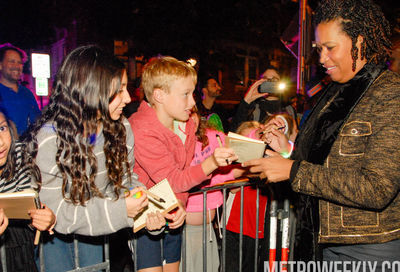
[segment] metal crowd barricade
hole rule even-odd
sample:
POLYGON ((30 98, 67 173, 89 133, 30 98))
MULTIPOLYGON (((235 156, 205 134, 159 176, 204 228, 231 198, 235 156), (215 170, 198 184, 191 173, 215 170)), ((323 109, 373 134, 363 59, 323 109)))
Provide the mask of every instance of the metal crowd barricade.
MULTIPOLYGON (((261 253, 268 257, 271 262, 277 261, 277 255, 281 261, 287 261, 291 260, 292 246, 290 234, 294 229, 293 223, 288 218, 292 218, 291 213, 289 200, 285 199, 283 202, 283 209, 278 209, 278 200, 268 200, 269 212, 264 219, 270 221, 270 235, 269 240, 265 232, 265 239, 269 245, 265 248, 269 248, 268 252, 261 253), (281 242, 282 246, 281 251, 277 254, 277 236, 282 232, 281 242), (280 220, 280 231, 278 231, 278 223, 280 220)), ((219 271, 223 272, 226 271, 226 229, 227 221, 226 217, 227 213, 226 201, 227 197, 227 190, 239 187, 241 200, 240 211, 240 221, 239 248, 239 266, 237 271, 242 271, 243 257, 243 209, 244 187, 254 184, 256 179, 250 179, 246 178, 228 182, 218 185, 201 189, 195 192, 203 194, 203 225, 202 240, 203 262, 203 271, 207 272, 207 245, 207 222, 206 218, 207 214, 206 205, 207 197, 207 193, 212 191, 221 190, 223 194, 222 217, 222 239, 220 251, 220 267, 219 271)), ((256 214, 256 229, 254 271, 259 271, 261 268, 258 263, 259 244, 258 229, 259 223, 258 221, 260 209, 259 204, 260 196, 260 190, 257 185, 256 214)), ((191 272, 186 270, 185 261, 191 256, 186 256, 185 231, 183 231, 182 258, 182 272, 191 272)), ((262 266, 263 271, 272 271, 267 269, 262 266)), ((136 260, 136 256, 134 256, 134 261, 136 260)))
MULTIPOLYGON (((282 261, 288 261, 292 260, 293 239, 290 239, 294 232, 294 217, 291 211, 289 200, 285 199, 283 202, 283 209, 278 209, 278 201, 274 199, 269 198, 267 211, 265 221, 269 221, 269 231, 270 235, 269 240, 265 234, 265 239, 268 243, 269 252, 260 253, 267 255, 270 265, 269 270, 264 267, 264 271, 272 271, 272 263, 277 260, 277 238, 279 234, 278 227, 278 221, 281 221, 280 227, 282 233, 280 259, 282 261)), ((206 218, 207 214, 206 204, 208 192, 222 190, 223 195, 222 216, 222 239, 220 251, 220 267, 219 271, 223 272, 226 271, 226 241, 227 209, 226 205, 227 195, 227 190, 239 187, 241 200, 240 211, 239 257, 239 266, 237 271, 242 271, 243 257, 243 209, 244 187, 255 184, 255 180, 249 179, 241 179, 228 182, 218 185, 201 189, 194 193, 203 193, 203 231, 202 235, 203 263, 203 271, 207 272, 207 248, 206 244, 207 240, 207 222, 206 218)), ((69 272, 110 271, 109 247, 108 236, 105 236, 104 251, 105 261, 101 263, 85 267, 80 267, 79 262, 78 241, 74 239, 75 257, 75 269, 69 272)), ((258 263, 259 239, 258 235, 260 190, 257 185, 256 214, 256 228, 254 271, 259 271, 258 263)), ((3 241, 3 237, 1 237, 0 243, 0 252, 3 271, 7 272, 6 264, 5 247, 3 241)), ((185 233, 183 233, 182 258, 182 272, 186 271, 185 266, 186 258, 190 258, 190 256, 185 256, 185 233)), ((42 243, 39 245, 40 257, 40 271, 45 272, 42 243)), ((137 272, 136 261, 136 254, 133 257, 135 267, 134 268, 137 272)), ((136 253, 136 240, 134 241, 134 249, 136 253)))
MULTIPOLYGON (((207 256, 206 237, 206 209, 207 193, 211 191, 222 190, 223 194, 222 219, 222 226, 223 236, 220 257, 221 262, 219 271, 223 272, 226 271, 226 227, 227 223, 226 214, 226 210, 227 190, 239 187, 241 200, 240 211, 240 223, 239 246, 239 266, 237 271, 241 272, 243 263, 243 211, 244 187, 257 184, 256 213, 256 235, 254 253, 254 271, 259 271, 260 267, 258 267, 259 241, 258 232, 260 205, 259 207, 260 193, 260 183, 258 178, 245 178, 223 183, 223 184, 198 190, 196 193, 203 193, 203 271, 207 272, 207 261, 205 256, 207 256)), ((278 200, 271 198, 267 199, 270 212, 265 215, 265 221, 270 220, 270 225, 269 230, 270 236, 268 240, 265 231, 265 241, 269 241, 266 248, 269 248, 269 252, 265 252, 260 254, 266 254, 270 262, 277 261, 276 255, 277 243, 277 238, 281 232, 281 244, 280 261, 287 261, 292 260, 292 255, 288 254, 293 252, 293 239, 289 239, 294 232, 294 216, 290 207, 290 203, 288 199, 283 200, 283 209, 278 209, 278 200), (278 230, 278 221, 281 220, 280 229, 280 233, 278 230)), ((188 256, 183 256, 182 261, 184 263, 188 256)), ((184 244, 181 251, 185 252, 185 246, 184 244)), ((183 264, 183 271, 185 271, 185 265, 183 264)), ((264 271, 269 271, 263 267, 264 271)))

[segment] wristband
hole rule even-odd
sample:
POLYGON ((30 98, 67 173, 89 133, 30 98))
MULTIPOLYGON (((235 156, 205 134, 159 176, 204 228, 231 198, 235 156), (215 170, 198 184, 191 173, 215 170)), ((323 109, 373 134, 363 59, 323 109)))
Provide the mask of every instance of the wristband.
POLYGON ((294 144, 293 142, 289 140, 290 141, 288 141, 291 146, 290 150, 289 152, 285 152, 281 153, 281 156, 287 159, 290 158, 291 155, 294 149, 294 144))

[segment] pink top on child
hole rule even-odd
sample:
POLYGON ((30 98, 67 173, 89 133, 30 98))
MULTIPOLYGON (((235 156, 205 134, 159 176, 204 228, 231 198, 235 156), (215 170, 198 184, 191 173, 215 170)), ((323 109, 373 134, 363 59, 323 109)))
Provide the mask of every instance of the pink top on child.
MULTIPOLYGON (((207 129, 206 134, 208 138, 209 144, 202 150, 202 143, 198 141, 196 143, 195 150, 195 154, 193 159, 190 166, 201 164, 200 163, 213 154, 214 150, 219 146, 217 139, 217 135, 219 135, 224 146, 225 143, 225 136, 223 133, 213 130, 207 129)), ((203 211, 203 193, 195 194, 189 196, 187 203, 186 210, 188 212, 199 212, 203 211)), ((204 182, 199 186, 202 188, 212 186, 216 184, 229 180, 235 179, 231 170, 230 172, 226 174, 219 173, 211 175, 211 179, 204 182)), ((214 209, 220 206, 223 202, 223 197, 221 191, 217 190, 218 191, 207 192, 207 210, 214 209)))

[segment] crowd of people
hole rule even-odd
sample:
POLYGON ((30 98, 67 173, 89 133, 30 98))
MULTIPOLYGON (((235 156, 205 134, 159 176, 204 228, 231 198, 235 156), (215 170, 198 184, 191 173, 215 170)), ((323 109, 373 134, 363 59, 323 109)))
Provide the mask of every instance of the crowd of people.
MULTIPOLYGON (((55 77, 49 103, 40 113, 31 91, 19 84, 26 55, 18 48, 6 43, 0 49, 0 168, 1 192, 16 192, 31 188, 39 192, 41 208, 28 211, 31 220, 10 219, 0 207, 0 232, 6 251, 7 271, 37 271, 40 264, 47 271, 67 271, 75 268, 75 253, 74 240, 78 242, 80 267, 103 262, 104 236, 123 231, 127 236, 110 236, 127 243, 133 238, 137 241, 135 251, 123 251, 130 257, 135 253, 138 271, 177 271, 181 269, 183 228, 185 235, 186 272, 203 271, 203 194, 188 194, 194 188, 202 188, 251 174, 260 177, 265 184, 285 182, 281 190, 290 191, 297 218, 294 254, 296 260, 353 261, 377 261, 376 271, 382 271, 382 262, 400 260, 400 195, 399 118, 394 118, 400 110, 400 75, 388 69, 391 49, 390 27, 381 10, 372 0, 322 0, 315 13, 315 36, 320 62, 328 76, 309 89, 312 106, 305 112, 303 97, 298 95, 285 105, 274 91, 259 91, 266 84, 280 81, 278 68, 268 67, 258 80, 251 85, 232 115, 216 101, 222 89, 216 77, 211 76, 198 80, 196 70, 189 64, 168 56, 152 57, 144 67, 141 79, 141 101, 124 113, 124 108, 131 103, 126 68, 120 60, 96 45, 79 46, 65 57, 55 77), (147 216, 145 228, 134 234, 132 230, 134 218, 148 207, 149 200, 145 190, 164 180, 168 181, 179 202, 178 207, 168 214, 151 213, 147 216), (267 146, 264 157, 239 163, 233 149, 225 146, 225 136, 228 131, 265 142, 267 146), (40 263, 33 240, 35 229, 43 232, 41 239, 44 263, 40 263), (193 95, 197 85, 203 97, 196 102, 193 95)), ((242 271, 253 271, 255 259, 254 252, 256 238, 261 240, 260 248, 268 243, 265 239, 265 222, 269 194, 262 188, 257 204, 255 187, 244 187, 242 200, 233 188, 227 199, 226 271, 237 271, 239 264, 238 248, 240 231, 244 234, 242 271), (244 221, 239 220, 242 204, 244 221), (256 221, 256 207, 259 207, 259 217, 256 221)), ((207 271, 219 271, 220 263, 218 240, 213 223, 220 221, 219 208, 224 200, 221 191, 209 192, 206 204, 207 248, 207 271)), ((264 247, 258 259, 261 265, 267 258, 264 247)))

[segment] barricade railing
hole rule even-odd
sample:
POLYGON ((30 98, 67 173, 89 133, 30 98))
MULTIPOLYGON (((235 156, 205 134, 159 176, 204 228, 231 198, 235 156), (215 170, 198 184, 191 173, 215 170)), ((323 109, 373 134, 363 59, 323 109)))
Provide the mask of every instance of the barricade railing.
MULTIPOLYGON (((207 248, 206 244, 207 240, 207 193, 214 191, 221 190, 223 194, 222 215, 222 238, 220 252, 220 267, 219 271, 226 272, 226 244, 227 206, 226 202, 228 189, 240 188, 240 222, 239 245, 239 266, 237 271, 241 272, 243 263, 243 223, 244 187, 249 186, 256 186, 257 193, 256 204, 256 223, 254 255, 254 271, 266 271, 264 267, 259 267, 259 265, 266 265, 258 263, 259 249, 259 239, 258 235, 259 217, 260 208, 259 204, 260 200, 260 186, 265 186, 263 181, 261 181, 257 178, 246 178, 226 182, 215 186, 203 188, 191 193, 192 194, 203 194, 203 221, 202 240, 203 262, 203 271, 207 272, 207 248)), ((269 213, 267 212, 265 218, 270 224, 270 230, 265 233, 270 233, 269 240, 265 235, 265 241, 268 241, 266 248, 270 248, 268 252, 264 252, 266 259, 273 262, 277 260, 277 255, 279 255, 281 261, 287 261, 291 260, 290 252, 291 254, 292 243, 290 243, 290 232, 294 229, 293 222, 289 221, 291 210, 289 200, 286 199, 281 203, 276 200, 272 200, 268 198, 268 207, 269 213), (277 240, 279 233, 282 233, 281 245, 281 251, 277 254, 277 240), (278 209, 278 204, 283 204, 283 209, 278 209), (278 232, 278 222, 281 221, 280 227, 278 232)), ((186 256, 186 247, 185 232, 184 230, 182 242, 182 272, 191 272, 186 270, 185 262, 191 256, 186 256)), ((135 270, 136 272, 136 256, 134 256, 135 270)), ((265 189, 269 190, 267 186, 265 189)))
MULTIPOLYGON (((202 240, 203 262, 203 271, 207 272, 207 248, 206 244, 207 240, 207 193, 214 191, 221 190, 223 195, 222 214, 222 239, 219 252, 220 256, 220 267, 219 271, 226 272, 226 242, 227 208, 226 203, 228 190, 236 188, 240 188, 240 222, 239 245, 239 266, 237 271, 241 272, 243 263, 243 223, 244 187, 254 185, 256 186, 256 223, 254 255, 254 271, 259 271, 260 267, 258 262, 259 250, 259 239, 258 235, 259 231, 260 191, 261 182, 256 178, 246 178, 227 182, 217 185, 200 189, 191 194, 203 194, 203 221, 202 240)), ((270 233, 269 238, 265 234, 265 241, 269 241, 267 247, 269 251, 260 254, 267 254, 266 258, 269 262, 271 270, 272 268, 272 263, 277 260, 277 253, 278 223, 281 219, 281 231, 282 235, 280 257, 280 261, 288 261, 292 260, 292 249, 293 245, 290 238, 293 234, 295 221, 291 218, 294 218, 290 208, 290 204, 288 199, 283 200, 283 209, 278 209, 278 201, 270 197, 268 199, 267 213, 264 220, 269 222, 269 230, 264 233, 270 233)), ((74 238, 75 260, 75 268, 69 272, 79 272, 110 271, 109 247, 108 236, 105 236, 104 249, 105 262, 100 263, 85 267, 80 267, 78 241, 74 238)), ((7 272, 6 263, 5 247, 3 241, 3 237, 1 237, 0 252, 3 271, 7 272)), ((186 256, 186 248, 185 233, 183 233, 182 254, 182 272, 186 271, 185 261, 191 256, 186 256)), ((39 244, 40 268, 40 272, 45 272, 42 244, 39 244)), ((137 255, 133 253, 134 271, 137 271, 136 262, 137 255)), ((136 240, 134 240, 134 250, 136 253, 136 240)), ((262 271, 268 271, 264 267, 262 271)))
MULTIPOLYGON (((222 229, 223 235, 220 256, 221 256, 220 271, 222 272, 226 271, 226 237, 227 213, 226 209, 227 191, 236 188, 240 187, 240 223, 239 246, 239 266, 237 271, 241 272, 243 263, 243 225, 244 219, 243 215, 244 193, 244 187, 249 186, 256 186, 256 222, 254 256, 254 271, 264 270, 264 267, 258 267, 265 264, 258 262, 259 250, 259 239, 258 235, 259 231, 260 205, 260 185, 264 190, 268 190, 270 197, 268 197, 267 212, 264 220, 269 222, 269 230, 265 230, 265 239, 268 243, 265 248, 269 248, 269 251, 260 254, 266 254, 265 258, 271 262, 277 261, 277 256, 276 252, 277 246, 277 238, 281 232, 281 244, 279 257, 279 261, 287 261, 292 260, 292 255, 288 255, 292 252, 293 245, 291 237, 293 237, 294 226, 295 222, 293 212, 290 207, 290 203, 288 199, 280 200, 274 199, 274 191, 258 178, 246 178, 226 182, 215 186, 203 188, 194 193, 203 193, 203 271, 207 271, 207 261, 205 256, 207 256, 206 237, 206 226, 207 228, 206 213, 207 193, 218 190, 222 190, 223 194, 222 217, 222 229), (280 227, 278 232, 278 222, 281 221, 280 227), (283 207, 278 210, 278 205, 283 207), (269 232, 269 239, 266 237, 269 232)), ((185 263, 187 256, 183 255, 182 262, 183 271, 185 271, 185 263)), ((185 245, 183 245, 182 252, 185 252, 185 245)))

